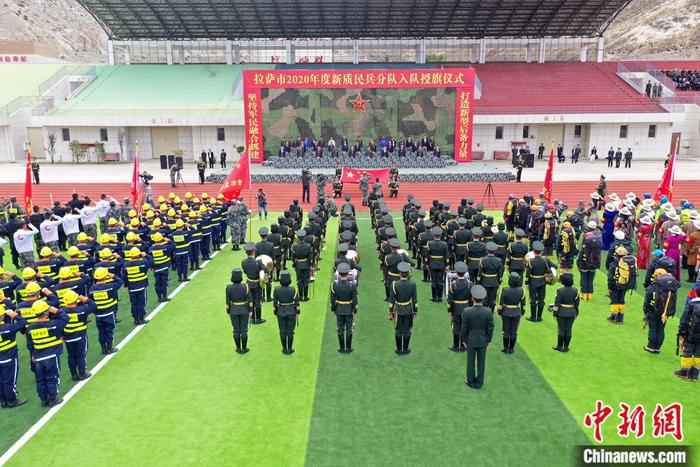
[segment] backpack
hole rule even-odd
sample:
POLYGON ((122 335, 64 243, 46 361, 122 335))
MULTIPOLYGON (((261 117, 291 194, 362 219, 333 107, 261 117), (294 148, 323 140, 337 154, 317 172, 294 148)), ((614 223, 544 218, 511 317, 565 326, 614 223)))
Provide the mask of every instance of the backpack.
POLYGON ((695 343, 700 342, 700 302, 690 303, 691 308, 690 317, 688 324, 688 329, 687 338, 689 342, 695 343))
POLYGON ((636 260, 632 255, 627 255, 620 259, 619 259, 617 267, 616 282, 617 285, 626 289, 633 289, 636 285, 636 260))
POLYGON ((655 284, 656 289, 655 306, 656 310, 659 315, 663 315, 665 311, 667 317, 675 316, 677 291, 680 286, 673 276, 667 274, 657 278, 655 284))

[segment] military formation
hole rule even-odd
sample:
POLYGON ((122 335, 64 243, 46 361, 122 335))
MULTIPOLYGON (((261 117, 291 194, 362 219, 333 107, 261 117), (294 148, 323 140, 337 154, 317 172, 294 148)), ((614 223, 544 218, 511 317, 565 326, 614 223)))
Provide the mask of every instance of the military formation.
MULTIPOLYGON (((12 203, 4 207, 9 216, 2 229, 15 229, 13 239, 17 248, 24 253, 23 266, 18 274, 0 268, 0 400, 3 408, 16 407, 25 403, 17 394, 19 355, 18 334, 24 334, 30 359, 30 369, 35 376, 37 393, 44 407, 61 403, 59 387, 61 361, 65 349, 72 380, 77 381, 91 377, 86 368, 89 325, 95 323, 102 354, 108 355, 118 351, 114 346, 114 331, 119 320, 120 289, 127 293, 134 326, 145 325, 148 290, 152 286, 159 302, 167 302, 171 272, 176 272, 179 282, 188 281, 189 271, 195 270, 226 242, 226 213, 230 203, 221 196, 213 197, 203 192, 199 198, 188 192, 182 200, 172 192, 168 197, 159 197, 156 205, 143 204, 138 211, 130 207, 123 215, 115 206, 105 211, 99 235, 91 236, 83 229, 72 235, 73 216, 62 208, 42 213, 44 220, 40 226, 43 237, 25 235, 34 245, 24 250, 25 232, 32 232, 31 220, 12 203), (53 239, 58 237, 57 226, 63 227, 68 235, 64 246, 53 239), (33 257, 34 246, 39 254, 37 259, 33 257)), ((71 208, 81 220, 93 212, 89 201, 71 208)))

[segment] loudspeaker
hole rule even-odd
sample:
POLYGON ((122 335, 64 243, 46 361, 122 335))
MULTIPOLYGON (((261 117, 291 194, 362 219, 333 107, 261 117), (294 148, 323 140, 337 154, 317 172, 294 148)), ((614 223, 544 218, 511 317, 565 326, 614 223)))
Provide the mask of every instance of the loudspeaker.
POLYGON ((176 156, 175 161, 176 159, 176 163, 180 169, 183 169, 184 164, 183 157, 181 156, 176 156))
POLYGON ((168 168, 173 167, 171 166, 175 165, 175 156, 173 155, 167 155, 167 162, 168 168))
POLYGON ((167 158, 167 156, 165 155, 161 155, 159 156, 160 162, 160 167, 162 170, 166 170, 169 169, 167 158))

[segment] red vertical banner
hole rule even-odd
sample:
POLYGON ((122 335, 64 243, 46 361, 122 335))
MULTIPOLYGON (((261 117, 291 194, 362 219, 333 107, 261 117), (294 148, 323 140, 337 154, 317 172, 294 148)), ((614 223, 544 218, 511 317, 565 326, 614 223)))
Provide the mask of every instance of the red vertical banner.
POLYGON ((262 163, 264 159, 264 145, 262 135, 262 115, 261 96, 260 87, 247 90, 244 94, 245 102, 245 111, 246 145, 245 150, 249 157, 251 162, 256 163, 262 163))
POLYGON ((454 157, 457 162, 470 162, 472 159, 472 136, 473 114, 473 94, 471 89, 457 88, 455 100, 455 118, 454 151, 454 157))

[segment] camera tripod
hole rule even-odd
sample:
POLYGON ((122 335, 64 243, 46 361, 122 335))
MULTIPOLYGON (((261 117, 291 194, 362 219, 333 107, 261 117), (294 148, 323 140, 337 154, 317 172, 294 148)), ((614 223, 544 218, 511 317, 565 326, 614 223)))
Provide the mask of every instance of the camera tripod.
POLYGON ((177 169, 176 185, 180 183, 181 183, 183 187, 186 187, 186 183, 184 181, 181 171, 181 169, 177 169))

